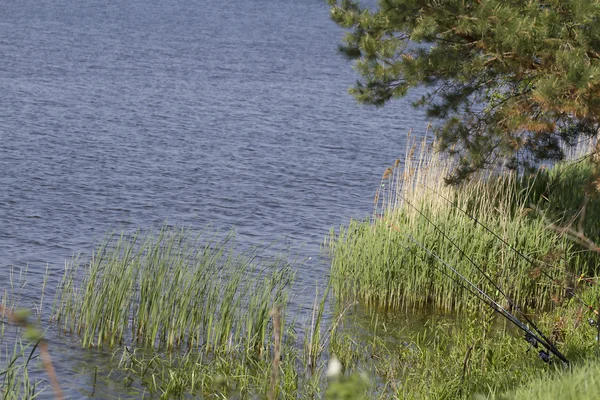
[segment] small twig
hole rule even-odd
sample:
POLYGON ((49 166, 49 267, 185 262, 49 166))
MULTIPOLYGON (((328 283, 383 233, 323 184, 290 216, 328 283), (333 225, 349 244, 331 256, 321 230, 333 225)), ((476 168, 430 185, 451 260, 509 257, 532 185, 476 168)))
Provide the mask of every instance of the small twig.
POLYGON ((464 389, 464 381, 466 377, 466 373, 468 368, 468 364, 472 350, 475 344, 473 343, 467 350, 463 363, 463 366, 461 378, 461 386, 460 390, 461 396, 464 389))
POLYGON ((280 306, 275 306, 271 311, 269 315, 272 317, 273 321, 274 348, 273 365, 270 388, 268 396, 268 400, 274 400, 276 397, 276 389, 279 371, 279 367, 281 355, 281 310, 280 306))
POLYGON ((575 230, 568 226, 561 226, 553 222, 550 222, 541 209, 534 204, 530 204, 530 207, 538 213, 544 220, 548 222, 548 228, 566 236, 571 240, 588 249, 588 250, 600 253, 600 246, 586 236, 582 229, 579 229, 582 225, 582 220, 581 216, 584 216, 587 206, 587 201, 584 201, 581 211, 580 220, 578 226, 578 230, 575 230))
POLYGON ((466 376, 466 372, 468 367, 468 362, 470 358, 471 353, 474 346, 474 344, 472 344, 468 349, 465 356, 463 363, 463 367, 461 379, 461 385, 464 384, 464 380, 466 376))
POLYGON ((56 372, 54 368, 48 348, 48 344, 46 340, 42 338, 39 346, 43 364, 50 379, 55 395, 56 399, 63 399, 64 397, 57 376, 56 372))

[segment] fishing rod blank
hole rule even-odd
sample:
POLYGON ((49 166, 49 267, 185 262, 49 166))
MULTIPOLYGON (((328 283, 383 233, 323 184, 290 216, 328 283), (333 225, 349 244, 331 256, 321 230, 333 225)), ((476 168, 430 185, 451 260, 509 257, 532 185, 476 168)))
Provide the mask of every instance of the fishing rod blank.
MULTIPOLYGON (((475 289, 476 293, 471 290, 461 282, 452 277, 442 270, 440 270, 443 274, 451 278, 454 282, 459 284, 465 290, 474 295, 485 304, 491 307, 495 311, 503 316, 520 329, 525 332, 525 340, 533 347, 537 348, 539 343, 543 345, 549 351, 554 353, 547 343, 532 331, 516 317, 499 304, 486 293, 476 285, 442 259, 435 253, 423 245, 410 235, 396 228, 396 230, 405 236, 413 242, 419 247, 433 257, 459 277, 471 287, 475 289)), ((541 350, 538 354, 543 361, 548 362, 550 361, 548 353, 541 350)), ((568 363, 570 362, 561 354, 556 354, 563 362, 568 363)), ((380 217, 387 225, 391 225, 386 222, 380 217)))
MULTIPOLYGON (((536 263, 544 264, 555 268, 557 267, 542 260, 534 259, 525 254, 516 248, 480 221, 466 211, 456 205, 450 200, 432 188, 431 188, 422 182, 416 181, 416 182, 451 204, 451 205, 471 219, 477 224, 484 228, 488 232, 507 246, 519 256, 529 263, 532 267, 536 267, 536 263)), ((571 295, 588 308, 589 311, 600 316, 600 312, 580 297, 572 288, 565 286, 565 288, 569 293, 571 295)), ((538 270, 546 277, 555 283, 559 283, 549 274, 541 268, 538 270)))
POLYGON ((565 356, 561 353, 543 333, 525 314, 512 300, 470 257, 450 238, 420 210, 410 202, 395 189, 395 194, 400 197, 409 205, 414 209, 430 224, 439 232, 473 265, 492 285, 509 303, 509 304, 521 314, 525 320, 537 333, 544 340, 540 341, 547 349, 553 353, 565 363, 569 363, 565 356))

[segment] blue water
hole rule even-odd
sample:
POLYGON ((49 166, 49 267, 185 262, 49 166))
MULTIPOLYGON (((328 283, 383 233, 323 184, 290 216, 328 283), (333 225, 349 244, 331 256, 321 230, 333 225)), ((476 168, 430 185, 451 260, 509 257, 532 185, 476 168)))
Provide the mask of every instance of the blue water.
MULTIPOLYGON (((278 240, 296 247, 302 257, 311 257, 299 271, 297 286, 308 286, 324 280, 329 266, 319 256, 319 245, 331 228, 371 213, 373 197, 383 171, 405 152, 407 131, 423 134, 428 124, 423 114, 409 106, 419 93, 379 109, 358 105, 346 90, 358 79, 350 64, 335 51, 344 33, 329 20, 327 4, 319 0, 276 1, 258 0, 195 1, 189 0, 70 1, 66 0, 22 0, 0 2, 0 265, 4 278, 0 278, 0 289, 8 286, 8 269, 28 267, 31 295, 37 294, 45 268, 50 269, 50 287, 55 286, 67 261, 76 253, 89 253, 108 231, 148 229, 166 222, 200 229, 210 222, 219 231, 235 227, 240 245, 252 245, 278 240)), ((62 339, 56 335, 57 361, 71 399, 88 396, 78 390, 90 377, 81 377, 76 357, 89 357, 77 350, 76 338, 62 339)))

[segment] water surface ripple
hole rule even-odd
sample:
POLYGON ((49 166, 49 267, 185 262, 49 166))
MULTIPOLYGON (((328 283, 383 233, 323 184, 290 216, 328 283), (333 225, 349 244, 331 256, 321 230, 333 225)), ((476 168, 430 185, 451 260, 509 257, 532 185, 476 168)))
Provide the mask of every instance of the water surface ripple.
POLYGON ((108 231, 146 229, 164 223, 202 228, 211 221, 215 229, 226 230, 235 225, 240 243, 248 246, 280 239, 301 249, 302 256, 313 257, 299 273, 299 285, 311 285, 326 278, 327 265, 318 261, 319 245, 330 228, 370 214, 374 192, 384 169, 405 153, 406 132, 412 128, 418 133, 425 131, 426 117, 410 108, 411 98, 395 102, 381 110, 357 105, 346 90, 357 79, 349 64, 335 52, 343 34, 329 19, 327 6, 320 0, 283 1, 251 0, 242 1, 142 0, 116 1, 106 0, 18 0, 0 4, 0 228, 0 288, 7 287, 9 266, 28 266, 34 291, 48 265, 54 285, 72 254, 91 251, 108 231))

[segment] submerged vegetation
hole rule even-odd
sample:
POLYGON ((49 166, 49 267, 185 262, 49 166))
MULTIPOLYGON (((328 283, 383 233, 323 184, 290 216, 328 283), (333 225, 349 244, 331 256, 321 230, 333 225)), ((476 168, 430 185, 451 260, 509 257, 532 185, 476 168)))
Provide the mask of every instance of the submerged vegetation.
POLYGON ((55 307, 54 317, 66 332, 76 332, 82 336, 83 346, 110 346, 127 344, 167 350, 196 348, 201 347, 207 352, 241 347, 246 352, 261 354, 267 351, 265 347, 270 310, 276 305, 285 307, 288 287, 293 278, 293 272, 288 261, 281 259, 258 259, 265 256, 257 250, 238 255, 231 246, 233 238, 231 234, 223 238, 212 237, 204 241, 188 232, 165 229, 155 234, 150 233, 145 237, 109 236, 83 268, 77 261, 67 267, 55 307), (77 282, 80 267, 84 269, 83 281, 77 282))
MULTIPOLYGON (((385 172, 375 198, 374 216, 364 221, 352 221, 325 240, 332 257, 332 288, 339 299, 360 301, 372 315, 392 315, 403 309, 434 310, 434 317, 424 322, 428 329, 391 346, 373 339, 368 347, 376 355, 371 363, 398 398, 470 398, 475 394, 510 398, 515 387, 555 375, 560 377, 564 371, 597 357, 597 310, 600 299, 596 278, 599 256, 596 245, 600 224, 600 205, 588 191, 596 167, 586 156, 526 175, 506 171, 482 173, 458 186, 447 186, 443 179, 453 165, 423 144, 416 158, 414 148, 408 153, 404 165, 399 162, 385 172), (438 324, 435 316, 452 310, 454 324, 438 324), (560 347, 566 358, 555 348, 560 347)), ((360 352, 353 353, 355 346, 347 345, 347 364, 360 364, 360 352)), ((342 343, 353 343, 348 337, 342 343)))
MULTIPOLYGON (((80 338, 82 347, 113 354, 110 367, 128 389, 145 397, 174 398, 193 397, 295 399, 302 398, 357 399, 361 398, 448 399, 494 398, 499 399, 541 398, 546 387, 561 386, 561 398, 586 398, 576 381, 597 388, 599 319, 600 285, 596 284, 598 252, 589 245, 598 241, 600 205, 579 188, 587 186, 594 167, 586 159, 542 169, 531 175, 488 173, 458 187, 448 187, 442 181, 449 164, 424 146, 417 158, 411 150, 402 168, 399 162, 385 173, 376 198, 373 219, 352 222, 325 240, 331 259, 331 277, 327 289, 317 288, 312 304, 298 304, 291 289, 297 264, 285 255, 264 247, 239 252, 232 233, 226 235, 169 228, 134 235, 112 234, 88 258, 76 257, 66 268, 54 300, 51 322, 62 333, 80 338), (420 321, 409 324, 403 315, 420 314, 420 321)), ((34 398, 40 385, 27 374, 40 336, 30 344, 15 346, 5 359, 3 398, 34 398)), ((18 307, 4 296, 3 309, 18 307)), ((97 368, 91 374, 96 385, 97 368)))
POLYGON ((496 318, 494 312, 488 308, 478 306, 465 313, 450 317, 435 313, 426 315, 419 330, 410 326, 404 318, 394 322, 399 313, 381 315, 373 320, 357 319, 365 333, 361 338, 356 336, 356 325, 338 332, 338 338, 332 344, 332 352, 344 355, 343 363, 352 369, 368 365, 370 375, 378 378, 379 393, 385 393, 387 398, 412 399, 471 399, 475 396, 503 398, 523 384, 532 384, 540 380, 559 379, 565 373, 577 372, 581 365, 597 360, 596 341, 597 329, 588 325, 582 310, 570 305, 562 307, 540 318, 539 325, 553 334, 557 344, 563 349, 571 361, 571 366, 566 366, 557 359, 549 364, 542 362, 537 356, 538 349, 531 348, 507 321, 496 318), (396 330, 403 325, 407 328, 403 333, 396 330))

